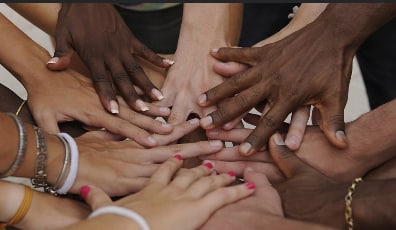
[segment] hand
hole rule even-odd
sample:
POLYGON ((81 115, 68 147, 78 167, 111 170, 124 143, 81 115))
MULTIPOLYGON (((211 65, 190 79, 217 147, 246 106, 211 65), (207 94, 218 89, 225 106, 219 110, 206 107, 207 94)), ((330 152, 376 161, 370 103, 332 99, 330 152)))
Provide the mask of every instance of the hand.
POLYGON ((83 187, 82 197, 86 197, 87 202, 94 210, 100 207, 112 204, 121 206, 135 211, 144 217, 148 223, 151 229, 198 229, 215 211, 221 207, 250 195, 254 192, 254 183, 249 183, 228 187, 224 187, 234 181, 235 177, 229 174, 209 176, 213 171, 209 167, 202 165, 192 169, 187 169, 179 173, 172 179, 173 176, 182 165, 182 160, 173 157, 161 165, 151 178, 149 184, 141 191, 137 193, 126 197, 114 202, 100 190, 94 187, 83 187), (194 209, 194 212, 185 212, 192 209, 194 209))
MULTIPOLYGON (((93 185, 102 189, 110 196, 119 196, 138 191, 145 186, 154 172, 163 161, 176 154, 180 154, 185 159, 196 157, 201 155, 214 153, 222 149, 223 146, 221 141, 208 141, 157 147, 147 149, 143 148, 135 142, 130 140, 122 141, 114 141, 112 136, 110 136, 103 131, 93 131, 76 138, 76 142, 79 150, 79 168, 76 181, 71 189, 70 193, 78 193, 80 187, 86 184, 93 185)), ((166 145, 184 135, 185 131, 190 131, 198 126, 198 120, 193 124, 183 124, 176 128, 174 136, 168 140, 158 139, 161 144, 166 145)))
POLYGON ((251 66, 248 70, 229 79, 222 84, 200 96, 199 102, 202 107, 212 105, 228 97, 238 94, 225 102, 218 110, 201 120, 201 127, 208 129, 223 124, 240 115, 265 100, 271 109, 262 117, 262 121, 240 147, 239 152, 244 155, 252 154, 265 144, 271 134, 275 132, 289 113, 296 110, 300 105, 313 105, 320 110, 322 119, 322 127, 329 141, 334 145, 344 149, 347 145, 344 127, 344 116, 343 112, 346 102, 352 65, 353 53, 338 47, 318 23, 313 22, 300 30, 279 41, 257 48, 222 48, 211 52, 213 56, 223 61, 238 61, 251 66))
POLYGON ((130 107, 137 111, 145 111, 149 108, 140 98, 134 89, 133 85, 140 87, 151 100, 161 100, 163 97, 160 91, 152 84, 139 64, 135 61, 135 56, 139 56, 156 65, 165 68, 171 66, 172 61, 163 59, 150 50, 139 41, 132 33, 126 25, 119 14, 111 4, 80 4, 64 3, 59 13, 55 33, 56 47, 54 57, 48 64, 48 68, 55 70, 65 69, 69 64, 74 49, 77 52, 92 74, 93 85, 99 96, 102 105, 110 112, 117 113, 118 109, 116 94, 112 87, 112 83, 120 91, 122 96, 130 107))
MULTIPOLYGON (((59 129, 57 122, 74 120, 78 120, 87 125, 96 127, 105 128, 109 131, 132 139, 145 146, 155 146, 159 143, 154 142, 149 132, 153 132, 159 134, 169 134, 173 130, 172 126, 163 123, 145 115, 136 112, 128 108, 126 104, 120 100, 120 112, 118 116, 110 114, 106 111, 102 107, 98 96, 93 89, 91 81, 73 70, 70 69, 62 71, 48 73, 48 81, 44 82, 38 86, 30 88, 28 95, 28 104, 37 124, 44 130, 50 133, 58 133, 59 129)), ((163 116, 167 116, 170 112, 168 108, 164 108, 161 110, 156 111, 156 115, 163 116)))

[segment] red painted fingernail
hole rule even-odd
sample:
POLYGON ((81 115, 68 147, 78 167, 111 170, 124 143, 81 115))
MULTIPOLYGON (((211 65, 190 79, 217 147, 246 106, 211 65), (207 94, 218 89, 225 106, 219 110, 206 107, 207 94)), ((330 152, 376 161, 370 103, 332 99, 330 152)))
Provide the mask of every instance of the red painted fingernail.
POLYGON ((234 171, 229 171, 227 174, 233 177, 236 175, 234 171))
POLYGON ((254 183, 250 182, 248 182, 245 184, 247 188, 251 190, 254 189, 256 188, 254 187, 256 187, 254 183))
POLYGON ((80 192, 80 196, 84 198, 85 199, 86 199, 90 191, 90 187, 86 185, 82 187, 81 186, 80 192))
POLYGON ((212 169, 213 168, 213 164, 209 162, 208 162, 203 165, 210 169, 212 169))
POLYGON ((179 160, 182 160, 183 159, 181 155, 179 154, 174 155, 175 158, 179 160))

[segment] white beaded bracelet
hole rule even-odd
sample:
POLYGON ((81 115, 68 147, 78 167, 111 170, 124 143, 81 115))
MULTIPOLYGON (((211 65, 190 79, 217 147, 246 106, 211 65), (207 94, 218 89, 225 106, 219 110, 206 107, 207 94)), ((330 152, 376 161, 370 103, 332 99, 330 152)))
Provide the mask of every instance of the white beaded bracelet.
POLYGON ((148 224, 144 218, 142 216, 135 212, 129 209, 117 206, 105 206, 100 208, 99 208, 94 211, 90 214, 88 218, 92 218, 100 215, 109 214, 114 214, 126 217, 134 221, 140 226, 142 230, 150 230, 150 228, 148 224))
POLYGON ((76 142, 75 141, 69 134, 65 133, 59 133, 58 135, 62 137, 66 140, 70 147, 70 154, 71 152, 70 161, 70 169, 68 174, 63 185, 56 191, 59 194, 65 194, 70 190, 74 183, 76 179, 78 170, 79 162, 79 153, 76 142))

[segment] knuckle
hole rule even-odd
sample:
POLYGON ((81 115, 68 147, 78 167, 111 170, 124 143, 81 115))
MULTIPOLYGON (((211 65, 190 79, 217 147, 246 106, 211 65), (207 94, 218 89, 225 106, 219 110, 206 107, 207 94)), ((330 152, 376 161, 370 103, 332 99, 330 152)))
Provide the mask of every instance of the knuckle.
POLYGON ((235 102, 240 108, 244 108, 248 106, 249 104, 249 98, 245 95, 239 95, 235 97, 235 102))
POLYGON ((127 70, 126 68, 127 72, 131 74, 132 75, 134 75, 142 73, 143 71, 142 67, 139 65, 135 64, 135 65, 128 67, 127 66, 127 70))
POLYGON ((214 123, 221 122, 225 122, 225 121, 227 118, 227 114, 226 110, 222 109, 224 108, 219 108, 219 109, 211 114, 212 118, 214 123))

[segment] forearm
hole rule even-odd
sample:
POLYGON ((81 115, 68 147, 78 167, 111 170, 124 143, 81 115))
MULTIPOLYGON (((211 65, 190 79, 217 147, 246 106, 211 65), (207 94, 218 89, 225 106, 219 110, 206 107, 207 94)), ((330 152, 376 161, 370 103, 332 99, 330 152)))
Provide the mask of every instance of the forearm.
POLYGON ((8 5, 22 16, 41 29, 45 32, 54 37, 55 32, 56 24, 58 16, 58 13, 61 7, 61 3, 7 3, 8 5))
POLYGON ((142 228, 139 226, 133 221, 125 217, 124 217, 117 215, 113 215, 107 214, 109 215, 103 215, 90 219, 85 220, 75 224, 74 224, 61 229, 64 230, 72 230, 99 229, 125 229, 138 230, 142 228))
MULTIPOLYGON (((17 128, 12 118, 0 112, 0 118, 2 125, 2 131, 0 134, 0 158, 2 159, 0 162, 0 172, 5 172, 15 159, 18 149, 19 136, 17 128)), ((50 184, 54 184, 61 170, 64 156, 64 147, 60 140, 53 135, 45 134, 47 145, 47 176, 48 174, 47 180, 50 184)), ((37 155, 36 139, 34 131, 30 124, 25 123, 24 125, 26 133, 27 144, 26 145, 26 153, 22 163, 13 176, 29 178, 34 178, 34 172, 37 155)))
POLYGON ((4 65, 9 71, 13 73, 18 80, 24 85, 28 92, 30 88, 43 84, 46 79, 44 79, 43 71, 48 71, 45 64, 50 58, 49 52, 33 41, 14 25, 4 16, 0 14, 0 31, 7 31, 7 33, 1 33, 0 38, 0 63, 4 65))

